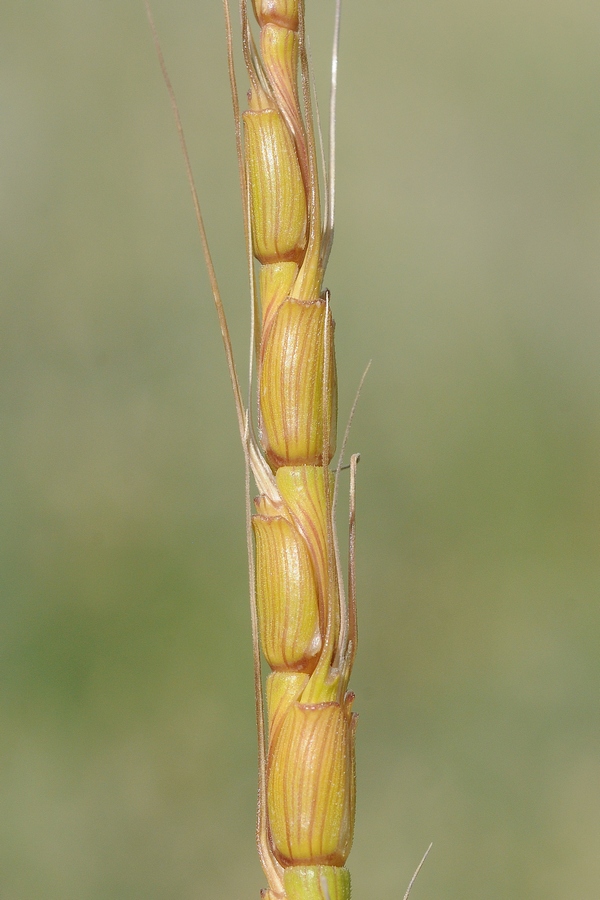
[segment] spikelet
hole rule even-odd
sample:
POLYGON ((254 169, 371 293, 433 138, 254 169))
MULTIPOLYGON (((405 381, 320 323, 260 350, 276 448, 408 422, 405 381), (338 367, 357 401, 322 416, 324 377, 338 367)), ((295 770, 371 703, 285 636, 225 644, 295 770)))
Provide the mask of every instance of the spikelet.
POLYGON ((275 109, 261 109, 256 111, 249 111, 244 114, 245 152, 251 189, 252 230, 254 255, 262 264, 301 261, 306 243, 307 209, 301 172, 293 141, 282 115, 275 109))
POLYGON ((350 711, 353 695, 348 694, 343 703, 306 704, 296 701, 289 706, 271 739, 267 792, 270 829, 276 855, 284 866, 324 864, 339 867, 344 865, 351 847, 354 823, 355 791, 354 736, 355 720, 350 711))
POLYGON ((256 591, 262 649, 271 668, 292 671, 312 671, 322 643, 319 621, 319 609, 317 583, 313 566, 306 542, 292 522, 282 516, 255 515, 252 522, 255 536, 257 584, 256 591))
POLYGON ((334 328, 327 302, 322 299, 305 302, 288 297, 279 307, 263 336, 261 351, 260 380, 260 422, 264 449, 271 466, 275 469, 283 465, 316 465, 322 463, 327 438, 328 463, 335 449, 334 436, 337 417, 337 387, 333 338, 334 328), (326 358, 328 362, 327 372, 324 371, 326 358))

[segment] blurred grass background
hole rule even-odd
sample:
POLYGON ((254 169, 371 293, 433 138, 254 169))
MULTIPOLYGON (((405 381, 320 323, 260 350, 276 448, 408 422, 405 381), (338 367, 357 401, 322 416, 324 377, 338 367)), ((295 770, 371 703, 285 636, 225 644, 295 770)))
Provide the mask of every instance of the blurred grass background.
MULTIPOLYGON (((358 819, 351 867, 356 898, 400 897, 427 844, 435 847, 414 889, 413 898, 595 900, 600 894, 600 563, 598 558, 600 465, 600 8, 587 0, 385 0, 368 6, 345 0, 340 71, 337 235, 327 283, 334 295, 343 422, 365 363, 373 358, 350 443, 362 453, 359 487, 360 650, 353 682, 360 718, 358 819)), ((227 375, 175 133, 141 1, 29 0, 0 10, 1 474, 0 653, 0 899, 7 900, 194 900, 256 897, 263 882, 254 850, 255 750, 243 517, 243 468, 227 375)), ((220 3, 154 0, 155 15, 181 108, 242 373, 246 366, 247 288, 220 3)), ((325 91, 333 4, 308 1, 308 18, 319 85, 325 91)))

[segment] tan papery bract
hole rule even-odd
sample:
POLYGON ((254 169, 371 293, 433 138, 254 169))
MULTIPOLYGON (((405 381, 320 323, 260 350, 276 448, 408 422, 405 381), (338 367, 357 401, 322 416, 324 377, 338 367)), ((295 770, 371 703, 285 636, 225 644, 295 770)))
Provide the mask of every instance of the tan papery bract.
POLYGON ((285 900, 286 896, 288 900, 292 900, 291 895, 278 893, 274 891, 267 889, 262 889, 260 893, 261 900, 285 900))

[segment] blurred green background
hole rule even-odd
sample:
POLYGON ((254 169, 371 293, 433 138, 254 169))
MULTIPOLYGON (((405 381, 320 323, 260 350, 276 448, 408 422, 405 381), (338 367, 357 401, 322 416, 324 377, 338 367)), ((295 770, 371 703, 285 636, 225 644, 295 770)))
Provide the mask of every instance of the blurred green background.
MULTIPOLYGON (((412 898, 594 900, 600 896, 600 562, 598 557, 600 465, 600 6, 587 0, 386 0, 368 5, 345 0, 340 69, 337 233, 329 274, 337 326, 342 422, 366 362, 373 359, 350 441, 361 452, 358 535, 361 644, 353 681, 359 714, 357 830, 350 866, 357 900, 401 896, 426 846, 435 843, 412 898)), ((0 655, 0 897, 4 900, 182 900, 256 898, 263 883, 254 848, 255 746, 244 540, 243 467, 228 380, 176 137, 141 0, 31 0, 2 4, 0 15, 1 468, 0 655)), ((153 0, 154 10, 182 113, 242 372, 246 369, 248 300, 221 10, 218 0, 153 0)), ((308 18, 319 88, 325 96, 333 4, 308 0, 308 18)))

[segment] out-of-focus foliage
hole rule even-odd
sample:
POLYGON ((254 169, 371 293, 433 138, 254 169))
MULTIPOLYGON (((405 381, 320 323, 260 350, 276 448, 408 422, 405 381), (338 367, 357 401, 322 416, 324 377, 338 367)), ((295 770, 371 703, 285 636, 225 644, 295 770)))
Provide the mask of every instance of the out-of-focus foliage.
MULTIPOLYGON (((597 897, 600 890, 599 560, 600 416, 600 103, 599 8, 581 0, 438 0, 357 4, 346 0, 340 69, 338 225, 328 281, 337 323, 342 421, 367 359, 374 358, 350 441, 362 454, 359 489, 360 650, 353 682, 360 717, 357 834, 350 861, 356 898, 399 897, 429 840, 435 844, 412 897, 554 900, 597 897)), ((141 3, 26 0, 0 11, 1 472, 0 477, 0 896, 5 900, 186 900, 257 897, 262 880, 253 845, 255 748, 244 547, 243 468, 227 377, 174 130, 141 3)), ((246 368, 248 301, 220 3, 155 0, 155 13, 183 115, 242 371, 246 368)), ((333 4, 307 0, 312 50, 321 92, 325 87, 333 4)))

